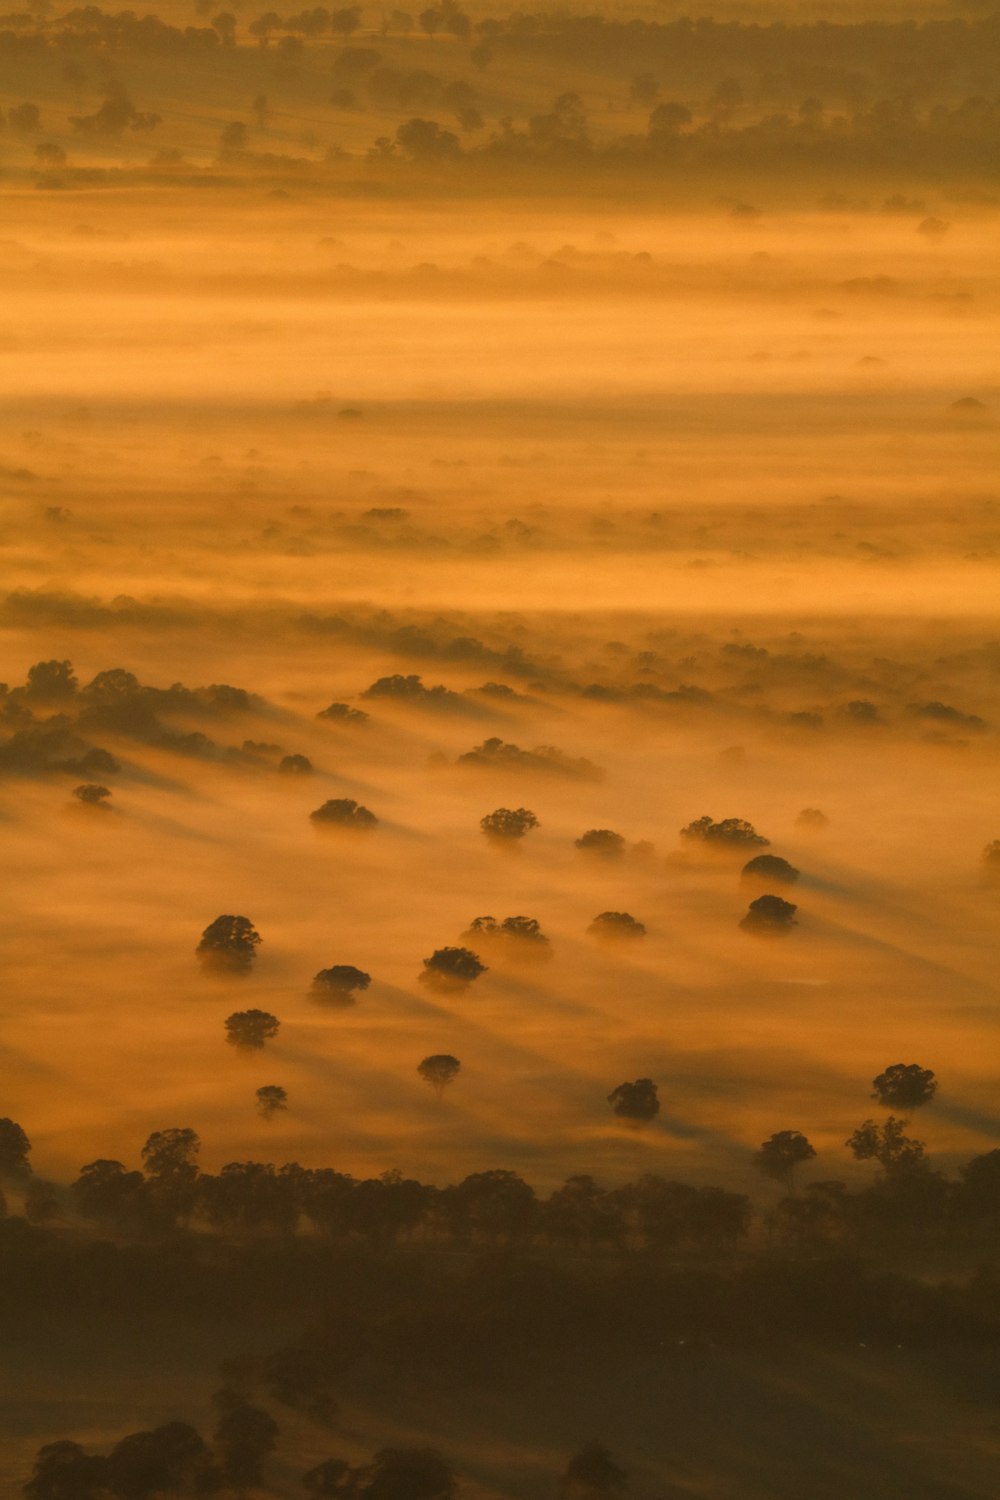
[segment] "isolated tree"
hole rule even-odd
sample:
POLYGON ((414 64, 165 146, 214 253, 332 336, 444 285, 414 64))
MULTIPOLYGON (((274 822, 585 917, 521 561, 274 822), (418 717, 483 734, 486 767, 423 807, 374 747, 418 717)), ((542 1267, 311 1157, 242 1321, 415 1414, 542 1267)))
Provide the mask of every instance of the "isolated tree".
POLYGON ((591 829, 574 841, 575 847, 586 853, 606 858, 618 858, 625 852, 626 841, 623 836, 611 830, 605 829, 591 829))
POLYGON ((636 1125, 649 1122, 657 1116, 660 1110, 657 1085, 646 1077, 632 1082, 624 1082, 617 1086, 607 1097, 616 1116, 636 1125))
POLYGON ((827 827, 829 823, 829 817, 818 808, 803 808, 796 816, 795 820, 796 826, 813 831, 819 831, 827 827))
POLYGON ((407 1449, 385 1448, 376 1453, 371 1465, 365 1473, 365 1480, 361 1493, 365 1500, 451 1500, 457 1490, 455 1477, 446 1461, 437 1451, 430 1449, 407 1449))
POLYGON ((463 990, 488 968, 471 949, 458 946, 447 946, 433 952, 431 956, 423 960, 424 968, 418 979, 431 987, 447 990, 463 990))
POLYGON ((591 1442, 578 1451, 569 1461, 560 1481, 560 1500, 613 1500, 614 1496, 623 1494, 628 1490, 627 1474, 615 1462, 608 1449, 598 1442, 591 1442))
POLYGON ((681 837, 691 841, 704 843, 709 849, 738 853, 748 849, 766 847, 770 841, 756 832, 752 824, 743 819, 727 818, 717 822, 705 815, 680 829, 681 837))
POLYGON ((790 1191, 794 1191, 794 1177, 796 1166, 815 1157, 816 1153, 810 1142, 801 1132, 785 1130, 775 1133, 763 1143, 754 1158, 754 1165, 765 1175, 783 1184, 790 1191))
POLYGON ((246 1050, 262 1049, 266 1042, 277 1034, 280 1024, 277 1018, 268 1012, 257 1009, 252 1009, 231 1014, 225 1021, 228 1042, 235 1047, 246 1050))
POLYGON ((608 941, 632 940, 643 937, 646 932, 646 926, 626 912, 607 911, 599 914, 589 925, 587 930, 592 936, 608 941))
POLYGON ((319 827, 339 830, 360 831, 371 829, 377 824, 378 819, 370 810, 360 805, 353 799, 343 798, 327 800, 321 807, 310 814, 311 821, 319 827))
POLYGON ((24 695, 27 699, 45 702, 64 700, 73 696, 77 689, 78 684, 70 662, 66 661, 51 660, 33 665, 28 671, 24 695))
POLYGON ((89 807, 95 807, 105 811, 109 811, 108 800, 112 794, 109 788, 95 783, 85 783, 74 788, 73 794, 80 802, 89 807))
POLYGON ((282 1087, 277 1085, 267 1085, 256 1089, 257 1110, 264 1119, 270 1120, 278 1113, 287 1109, 288 1092, 282 1087))
POLYGON ((551 958, 551 945, 536 919, 521 915, 507 917, 498 923, 494 917, 486 915, 475 918, 466 932, 462 934, 463 938, 501 945, 508 956, 518 958, 551 958))
POLYGON ((32 1170, 28 1160, 31 1144, 26 1134, 20 1125, 8 1118, 0 1118, 0 1180, 15 1181, 23 1179, 31 1175, 32 1170))
POLYGON ((480 826, 484 834, 491 839, 507 841, 523 838, 527 832, 540 826, 537 818, 533 812, 524 808, 512 809, 500 808, 480 819, 480 826))
POLYGON ((938 1086, 933 1071, 911 1064, 898 1063, 890 1066, 873 1080, 873 1093, 871 1097, 883 1105, 891 1108, 912 1109, 927 1103, 933 1098, 938 1086))
POLYGON ((367 990, 371 982, 371 975, 354 966, 343 964, 332 966, 317 973, 312 982, 312 992, 317 997, 333 1001, 345 1006, 355 1004, 355 993, 367 990))
POLYGON ((442 1097, 445 1087, 453 1081, 460 1070, 461 1065, 459 1059, 447 1054, 435 1054, 424 1058, 418 1065, 417 1071, 421 1078, 433 1088, 438 1097, 442 1097))
POLYGON ((761 854, 748 861, 742 868, 741 877, 744 881, 762 881, 779 884, 793 884, 798 880, 800 871, 784 858, 770 854, 761 854))
POLYGON ((283 756, 279 763, 278 769, 282 774, 297 775, 308 775, 313 773, 314 767, 308 757, 300 754, 292 754, 283 756))
POLYGON ((747 913, 738 924, 742 929, 755 935, 767 937, 786 935, 795 924, 794 915, 798 907, 773 894, 765 894, 751 902, 747 913))
POLYGON ((195 951, 206 971, 232 975, 245 975, 249 973, 256 955, 256 949, 262 940, 249 918, 237 915, 223 915, 216 918, 205 930, 195 951))
POLYGON ((905 1136, 907 1121, 890 1115, 882 1126, 869 1119, 854 1131, 845 1143, 858 1161, 876 1160, 886 1177, 892 1179, 911 1172, 926 1169, 925 1147, 921 1141, 905 1136))

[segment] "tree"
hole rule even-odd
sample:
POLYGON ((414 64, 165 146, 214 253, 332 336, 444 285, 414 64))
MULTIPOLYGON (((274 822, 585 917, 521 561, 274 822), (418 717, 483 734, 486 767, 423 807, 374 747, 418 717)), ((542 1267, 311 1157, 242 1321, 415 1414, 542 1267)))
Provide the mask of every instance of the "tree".
POLYGON ((83 1217, 109 1226, 134 1227, 142 1215, 144 1179, 140 1171, 127 1171, 124 1165, 117 1160, 99 1159, 82 1167, 77 1180, 71 1185, 70 1193, 77 1211, 83 1217))
POLYGON ((34 154, 39 167, 45 170, 65 166, 67 159, 67 152, 55 142, 41 142, 35 148, 34 154))
POLYGON ((419 977, 420 981, 432 987, 447 990, 463 990, 488 969, 473 951, 465 947, 447 946, 433 952, 431 956, 423 960, 424 968, 419 977))
POLYGON ((570 1459, 560 1481, 560 1500, 611 1500, 615 1495, 624 1494, 628 1487, 627 1474, 614 1461, 609 1451, 600 1442, 590 1442, 570 1459))
POLYGON ((891 1108, 910 1109, 922 1106, 933 1098, 938 1086, 933 1072, 913 1064, 898 1063, 890 1066, 873 1080, 873 1093, 871 1097, 883 1105, 891 1108))
POLYGON ((340 8, 332 13, 330 19, 331 30, 340 35, 346 40, 359 27, 362 17, 362 9, 358 6, 340 8))
POLYGON ((660 1110, 657 1085, 646 1077, 632 1082, 624 1082, 617 1086, 607 1097, 616 1116, 636 1125, 654 1120, 660 1110))
POLYGON ((754 847, 766 847, 770 841, 756 832, 752 824, 743 819, 727 818, 717 822, 705 815, 682 828, 680 832, 682 838, 707 845, 710 849, 738 853, 754 847))
POLYGON ((257 1009, 251 1009, 246 1011, 234 1013, 227 1017, 224 1024, 227 1032, 227 1041, 235 1047, 246 1050, 262 1049, 266 1042, 277 1034, 280 1024, 277 1018, 268 1012, 257 1009))
POLYGON ((95 783, 85 783, 74 788, 73 794, 84 806, 97 808, 104 811, 109 811, 108 800, 112 794, 109 788, 95 783))
POLYGON ((30 1176, 32 1169, 27 1159, 31 1149, 31 1143, 20 1125, 8 1118, 0 1118, 0 1181, 17 1181, 30 1176))
POLYGON ((992 878, 1000 879, 1000 839, 992 841, 986 845, 982 853, 982 860, 987 874, 992 878))
POLYGON ((231 975, 245 975, 249 973, 256 955, 256 949, 262 940, 249 918, 237 915, 223 915, 216 918, 204 931, 196 950, 205 971, 231 975))
POLYGON ((378 819, 370 810, 360 805, 353 799, 344 798, 329 800, 311 814, 310 819, 316 825, 325 829, 360 831, 371 829, 377 824, 378 819))
POLYGON ((290 754, 282 757, 278 767, 280 773, 294 775, 308 775, 313 773, 314 768, 308 757, 300 754, 290 754))
POLYGON ((650 141, 655 144, 675 140, 685 126, 691 124, 693 118, 690 110, 685 106, 675 101, 667 101, 659 104, 652 110, 648 124, 648 133, 650 141))
POLYGON ((452 1500, 456 1490, 455 1477, 446 1461, 437 1451, 430 1449, 403 1449, 385 1448, 376 1453, 370 1468, 366 1471, 361 1493, 365 1500, 452 1500))
POLYGON ((36 1454, 32 1476, 22 1488, 26 1500, 101 1500, 106 1495, 107 1461, 104 1457, 88 1455, 80 1445, 72 1441, 64 1440, 45 1445, 36 1454))
POLYGON ((352 965, 334 965, 317 973, 312 982, 312 992, 314 996, 334 1002, 344 1007, 355 1004, 355 993, 367 990, 371 982, 371 975, 352 965))
POLYGON ((597 855, 604 858, 618 858, 624 853, 626 841, 622 835, 607 829, 591 829, 574 841, 575 847, 586 853, 597 855))
POLYGON ((69 660, 51 660, 33 665, 28 671, 24 696, 30 700, 37 700, 42 702, 63 700, 70 698, 75 694, 78 684, 69 660))
POLYGON ((769 937, 785 935, 795 925, 794 916, 798 906, 772 894, 765 894, 751 902, 747 913, 738 924, 743 930, 759 936, 769 937))
POLYGON ((504 918, 499 924, 493 916, 481 916, 474 919, 469 928, 462 936, 473 941, 484 941, 495 946, 500 945, 510 957, 521 959, 549 959, 552 955, 551 945, 536 919, 521 915, 504 918))
POLYGON ((459 1072, 461 1065, 459 1059, 447 1054, 435 1054, 424 1058, 418 1065, 417 1071, 421 1078, 433 1088, 438 1098, 442 1098, 445 1087, 453 1081, 459 1072))
POLYGON ((907 1121, 890 1115, 882 1126, 871 1120, 866 1120, 845 1142, 857 1160, 876 1160, 887 1178, 891 1178, 926 1169, 925 1147, 921 1141, 905 1136, 907 1121))
POLYGON ((237 1488, 260 1486, 264 1458, 275 1447, 279 1433, 278 1425, 267 1412, 249 1404, 234 1392, 225 1390, 218 1393, 215 1399, 222 1412, 214 1437, 222 1452, 222 1470, 225 1481, 237 1488))
POLYGON ((816 1156, 815 1150, 802 1132, 785 1130, 775 1133, 763 1143, 754 1158, 754 1165, 765 1175, 784 1184, 789 1191, 794 1191, 794 1177, 796 1166, 816 1156))
POLYGON ((795 823, 799 827, 813 831, 820 831, 828 826, 829 818, 819 809, 809 807, 801 810, 796 816, 795 823))
POLYGON ((761 854, 748 861, 742 868, 741 879, 745 881, 753 881, 760 880, 766 883, 793 884, 798 880, 800 871, 784 858, 769 854, 761 854))
POLYGON ((660 92, 660 85, 653 73, 645 72, 633 77, 630 87, 629 94, 630 101, 635 105, 650 108, 656 103, 660 92))
POLYGON ((609 941, 631 940, 643 937, 646 932, 645 925, 627 913, 608 911, 599 914, 590 924, 587 930, 592 935, 602 940, 609 941))
POLYGON ((442 128, 437 121, 415 117, 398 126, 395 133, 397 144, 415 161, 429 161, 454 159, 461 155, 461 147, 458 137, 452 132, 442 128))
POLYGON ((316 718, 329 720, 336 723, 359 725, 368 722, 370 716, 365 711, 354 708, 347 704, 339 702, 335 702, 317 714, 316 718))
POLYGON ((270 1120, 279 1112, 287 1109, 287 1092, 283 1087, 276 1085, 266 1085, 257 1089, 255 1094, 258 1112, 266 1119, 270 1120))
POLYGON ((480 827, 487 837, 497 840, 505 841, 523 838, 527 832, 540 826, 537 818, 533 812, 524 808, 512 809, 500 808, 480 819, 480 827))
POLYGON ((110 1490, 121 1500, 148 1500, 163 1493, 201 1487, 210 1483, 213 1473, 209 1449, 195 1429, 186 1422, 173 1421, 153 1430, 138 1432, 125 1437, 113 1449, 106 1462, 110 1490))

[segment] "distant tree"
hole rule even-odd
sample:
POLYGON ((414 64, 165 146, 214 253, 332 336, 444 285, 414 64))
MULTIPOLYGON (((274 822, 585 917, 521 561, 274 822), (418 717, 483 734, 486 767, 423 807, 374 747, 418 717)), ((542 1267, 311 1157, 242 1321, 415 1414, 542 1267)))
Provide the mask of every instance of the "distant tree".
POLYGON ((463 990, 488 968, 473 951, 465 947, 447 946, 433 952, 430 957, 423 960, 424 968, 419 977, 422 982, 432 987, 447 990, 463 990))
POLYGON ((71 1185, 70 1194, 77 1212, 84 1218, 110 1226, 134 1227, 141 1216, 144 1179, 140 1171, 127 1171, 121 1162, 115 1160, 99 1159, 82 1167, 77 1180, 71 1185))
POLYGON ((622 835, 607 829, 591 829, 575 840, 575 847, 589 854, 593 854, 606 858, 618 858, 624 853, 626 842, 622 835))
POLYGON ((487 837, 498 840, 514 840, 522 838, 530 831, 540 826, 537 818, 533 812, 524 808, 512 809, 500 808, 480 819, 480 827, 487 837))
POLYGON ((164 1179, 174 1177, 191 1178, 198 1173, 195 1159, 200 1150, 200 1139, 192 1128, 169 1128, 151 1133, 142 1149, 141 1156, 148 1177, 164 1179))
POLYGON ((216 918, 205 930, 195 951, 207 971, 244 976, 249 973, 256 955, 256 948, 263 941, 250 919, 237 915, 223 915, 216 918))
POLYGON ((237 21, 235 16, 228 12, 223 12, 212 18, 210 25, 218 35, 223 46, 230 47, 235 46, 237 21))
POLYGON ((751 859, 742 867, 741 876, 742 880, 760 880, 782 884, 793 884, 798 880, 800 871, 783 858, 769 854, 762 854, 751 859))
POLYGON ((310 815, 311 821, 319 827, 341 830, 362 831, 373 828, 378 822, 377 817, 369 810, 352 799, 330 799, 310 815))
POLYGON ((747 914, 740 920, 739 927, 755 935, 767 937, 785 935, 795 924, 794 915, 798 907, 773 894, 765 894, 751 902, 747 914))
POLYGON ((798 813, 795 820, 797 826, 815 831, 821 830, 827 827, 830 819, 820 810, 815 808, 805 808, 798 813))
POLYGON ((112 794, 109 788, 95 783, 85 783, 74 788, 73 795, 83 804, 90 807, 96 807, 102 810, 109 811, 108 800, 112 794))
POLYGON ((149 1500, 164 1493, 197 1493, 209 1487, 215 1477, 208 1447, 194 1428, 182 1421, 173 1421, 153 1430, 134 1433, 122 1439, 113 1449, 105 1464, 111 1492, 122 1500, 149 1500))
POLYGON ((222 1454, 222 1473, 225 1481, 239 1490, 261 1485, 264 1458, 275 1447, 279 1433, 278 1425, 267 1412, 249 1404, 233 1391, 223 1390, 214 1398, 222 1413, 214 1435, 222 1454))
POLYGON ((280 1024, 277 1018, 268 1012, 256 1009, 231 1014, 225 1021, 228 1042, 235 1047, 246 1050, 262 1049, 266 1042, 277 1034, 280 1024))
POLYGON ((591 935, 603 940, 614 941, 642 938, 646 932, 645 925, 627 913, 608 911, 599 914, 590 924, 587 930, 591 935))
POLYGON ((347 704, 335 702, 317 714, 317 718, 324 719, 339 723, 360 725, 368 721, 370 716, 363 710, 353 708, 347 704))
POLYGON ((659 104, 652 110, 648 124, 648 133, 651 143, 657 144, 676 139, 684 127, 691 124, 693 119, 691 112, 687 107, 675 101, 667 101, 659 104))
POLYGON ((51 660, 33 665, 28 672, 24 694, 25 698, 44 702, 64 700, 72 697, 77 690, 78 683, 69 660, 51 660))
POLYGON ((26 1183, 24 1193, 24 1214, 29 1223, 42 1225, 55 1222, 63 1218, 63 1204, 59 1189, 52 1183, 33 1175, 26 1183))
POLYGON ((609 1451, 600 1442, 591 1442, 585 1446, 570 1459, 560 1481, 560 1500, 613 1500, 614 1496, 623 1494, 628 1490, 627 1474, 614 1461, 609 1451))
POLYGON ((869 700, 850 700, 843 708, 844 716, 859 725, 871 725, 879 722, 879 711, 877 706, 869 700))
POLYGON ((624 1082, 616 1087, 607 1097, 616 1116, 634 1124, 640 1124, 654 1120, 660 1110, 657 1085, 646 1077, 632 1082, 624 1082))
POLYGON ((927 1168, 923 1142, 905 1136, 907 1121, 890 1115, 883 1125, 867 1119, 848 1139, 846 1143, 856 1160, 876 1160, 886 1177, 891 1179, 927 1168))
POLYGON ((417 1067, 417 1071, 421 1078, 433 1088, 438 1097, 442 1097, 445 1087, 453 1081, 459 1072, 461 1065, 459 1059, 447 1054, 435 1054, 424 1058, 417 1067))
POLYGON ((258 1112, 266 1119, 270 1120, 278 1113, 287 1109, 288 1092, 282 1087, 277 1085, 266 1085, 257 1089, 255 1094, 258 1112))
POLYGON ((956 1194, 956 1207, 961 1217, 974 1219, 993 1218, 1000 1220, 1000 1149, 994 1149, 970 1160, 961 1170, 961 1181, 956 1194))
POLYGON ((45 170, 65 166, 67 161, 67 152, 55 142, 42 142, 37 145, 34 153, 36 161, 41 169, 45 170))
POLYGON ((299 754, 290 754, 282 757, 278 767, 280 773, 296 775, 312 774, 314 769, 312 763, 306 756, 299 754))
POLYGON ((0 1180, 16 1181, 30 1176, 32 1171, 28 1158, 31 1148, 31 1143, 20 1125, 8 1118, 0 1118, 0 1180))
POLYGON ((681 828, 681 837, 706 844, 709 848, 738 853, 750 848, 767 846, 770 841, 756 832, 752 824, 743 819, 727 818, 717 822, 706 815, 681 828))
POLYGON ((363 992, 369 988, 372 976, 352 965, 334 965, 317 973, 312 982, 312 991, 315 996, 334 1001, 343 1006, 355 1004, 355 992, 363 992))
POLYGON ((24 1500, 103 1500, 107 1493, 107 1460, 100 1456, 88 1455, 80 1445, 67 1439, 44 1445, 36 1455, 32 1476, 23 1487, 24 1500))
POLYGON ((361 25, 362 13, 361 6, 352 6, 339 9, 331 13, 330 22, 331 30, 346 39, 361 25))
POLYGON ((992 841, 986 845, 982 853, 982 860, 987 874, 992 878, 1000 879, 1000 839, 992 841))
POLYGON ((785 1130, 775 1133, 763 1143, 754 1158, 754 1165, 765 1175, 781 1183, 790 1191, 794 1191, 795 1168, 802 1163, 815 1157, 817 1153, 808 1140, 801 1132, 785 1130))
POLYGON ((462 937, 473 942, 485 942, 495 946, 500 945, 508 957, 519 959, 549 959, 552 953, 550 941, 542 931, 537 919, 521 915, 504 918, 499 924, 493 916, 476 917, 462 937))
POLYGON ((891 1108, 912 1109, 927 1103, 933 1098, 938 1086, 933 1071, 911 1064, 898 1063, 890 1066, 873 1080, 873 1093, 871 1097, 883 1105, 891 1108))
POLYGON ((364 1500, 451 1500, 456 1491, 456 1480, 448 1464, 439 1453, 431 1449, 403 1449, 385 1448, 376 1453, 370 1467, 366 1472, 361 1494, 364 1500))
POLYGON ((415 161, 439 161, 453 159, 461 155, 461 147, 458 137, 452 132, 442 128, 437 121, 415 117, 398 126, 395 133, 396 144, 415 161))

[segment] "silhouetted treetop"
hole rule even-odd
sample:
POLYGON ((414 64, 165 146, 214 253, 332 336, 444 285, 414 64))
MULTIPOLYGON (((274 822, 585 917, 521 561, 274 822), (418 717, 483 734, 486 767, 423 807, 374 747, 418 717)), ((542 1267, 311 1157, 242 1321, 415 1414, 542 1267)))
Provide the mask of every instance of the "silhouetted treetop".
POLYGON ((87 807, 94 807, 109 812, 108 801, 112 794, 109 788, 95 783, 85 783, 74 788, 73 795, 87 807))
POLYGON ((589 925, 587 930, 593 936, 602 940, 615 941, 642 938, 646 932, 646 926, 626 912, 607 911, 599 914, 589 925))
POLYGON ((938 1086, 933 1071, 911 1064, 898 1063, 888 1067, 873 1080, 873 1099, 890 1108, 912 1109, 927 1103, 933 1098, 938 1086))
POLYGON ((360 725, 368 722, 370 716, 364 711, 341 702, 334 702, 325 709, 319 712, 316 717, 340 724, 355 725, 360 725))
POLYGON ((815 1148, 801 1132, 785 1130, 774 1134, 764 1142, 754 1157, 754 1164, 763 1174, 785 1184, 789 1189, 793 1186, 795 1169, 800 1164, 816 1156, 815 1148))
POLYGON ((488 969, 475 952, 463 946, 447 946, 434 951, 430 957, 423 960, 424 968, 419 977, 421 981, 431 986, 446 989, 463 989, 488 969))
POLYGON ((705 843, 709 848, 738 852, 755 847, 766 847, 770 841, 758 833, 748 821, 737 818, 727 818, 717 822, 705 814, 680 830, 682 838, 705 843))
POLYGON ((32 1170, 28 1160, 32 1145, 22 1127, 7 1117, 0 1119, 0 1180, 15 1180, 22 1179, 30 1175, 32 1170))
POLYGON ((360 1494, 363 1500, 451 1500, 456 1492, 455 1476, 444 1458, 434 1449, 386 1448, 376 1453, 371 1465, 365 1472, 360 1494))
POLYGON ((205 930, 195 951, 206 969, 224 973, 244 975, 249 973, 256 955, 256 948, 263 941, 250 919, 239 915, 222 915, 215 919, 205 930))
POLYGON ((618 858, 625 852, 625 840, 622 835, 607 829, 591 829, 575 840, 575 847, 584 852, 607 858, 618 858))
POLYGON ((431 1086, 440 1097, 445 1087, 455 1079, 462 1065, 458 1059, 448 1054, 435 1054, 424 1058, 418 1065, 417 1071, 421 1078, 431 1086))
POLYGON ((751 902, 747 914, 740 920, 739 927, 755 935, 768 937, 785 935, 795 924, 794 916, 798 906, 772 894, 765 894, 751 902))
POLYGON ((480 825, 482 832, 490 838, 502 840, 514 840, 522 838, 531 830, 540 826, 537 818, 533 812, 523 807, 516 809, 499 808, 481 818, 480 825))
POLYGON ((377 817, 367 808, 360 805, 353 799, 343 798, 329 800, 309 815, 313 823, 324 828, 364 831, 375 827, 378 821, 377 817))
POLYGON ((371 983, 371 975, 353 965, 342 964, 332 966, 317 973, 312 982, 312 991, 315 996, 336 1001, 342 1005, 354 1003, 355 993, 367 990, 371 983))
POLYGON ((459 756, 457 764, 485 768, 514 769, 556 773, 590 781, 603 780, 605 772, 585 758, 574 759, 555 747, 539 746, 531 751, 522 750, 517 745, 503 741, 497 737, 491 737, 472 750, 459 756))
POLYGON ((658 1115, 660 1108, 657 1085, 646 1077, 632 1082, 624 1082, 617 1086, 607 1097, 615 1115, 629 1122, 640 1123, 651 1121, 658 1115))
POLYGON ((782 857, 769 854, 761 854, 748 861, 742 868, 741 877, 746 880, 761 880, 775 883, 792 884, 798 880, 800 871, 782 857))
POLYGON ((270 1119, 277 1113, 287 1109, 288 1094, 282 1086, 274 1085, 266 1085, 258 1088, 255 1094, 258 1112, 266 1119, 270 1119))
POLYGON ((890 1115, 883 1125, 868 1119, 845 1142, 857 1160, 876 1160, 888 1178, 927 1169, 924 1143, 905 1135, 907 1121, 890 1115))
POLYGON ((232 1014, 224 1020, 228 1043, 241 1049, 254 1050, 262 1048, 266 1042, 277 1034, 280 1024, 277 1018, 268 1012, 257 1009, 252 1009, 232 1014))

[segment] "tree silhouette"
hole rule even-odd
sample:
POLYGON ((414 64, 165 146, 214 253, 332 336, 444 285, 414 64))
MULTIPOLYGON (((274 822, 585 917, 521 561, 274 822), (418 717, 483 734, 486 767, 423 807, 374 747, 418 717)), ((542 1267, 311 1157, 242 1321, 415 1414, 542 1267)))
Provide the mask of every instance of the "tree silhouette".
POLYGON ((829 818, 820 809, 812 808, 804 808, 796 815, 795 822, 797 826, 814 831, 819 831, 829 826, 829 818))
POLYGON ((258 1112, 266 1119, 270 1120, 279 1112, 287 1109, 287 1092, 283 1087, 276 1085, 266 1085, 257 1089, 255 1094, 258 1112))
POLYGON ((16 1181, 30 1176, 32 1170, 28 1160, 31 1144, 26 1134, 20 1125, 8 1118, 0 1118, 0 1180, 16 1181))
POLYGON ((149 1500, 164 1493, 199 1493, 210 1487, 215 1476, 208 1447, 193 1427, 181 1421, 173 1421, 151 1431, 138 1432, 125 1437, 113 1449, 105 1464, 110 1491, 121 1500, 149 1500))
POLYGON ((110 1226, 133 1227, 142 1218, 144 1179, 141 1172, 128 1170, 117 1160, 99 1159, 82 1167, 77 1180, 71 1185, 70 1192, 77 1211, 82 1217, 110 1226))
POLYGON ((433 952, 431 956, 423 960, 424 968, 419 977, 420 981, 431 987, 446 990, 463 990, 488 969, 471 949, 457 946, 446 946, 433 952))
POLYGON ((527 832, 540 826, 537 818, 533 812, 525 808, 512 809, 500 808, 480 819, 480 826, 484 834, 493 839, 504 841, 523 838, 527 832))
POLYGON ((216 1441, 222 1451, 222 1471, 224 1480, 238 1489, 260 1486, 262 1479, 263 1460, 276 1444, 280 1428, 268 1413, 247 1403, 233 1391, 225 1390, 216 1394, 215 1400, 222 1413, 215 1434, 216 1441))
POLYGON ((83 804, 88 807, 94 807, 104 811, 109 811, 108 800, 112 794, 109 788, 95 783, 86 783, 74 788, 73 795, 83 804))
POLYGON ((609 1451, 600 1442, 591 1442, 585 1446, 570 1459, 560 1481, 560 1500, 613 1500, 614 1496, 623 1494, 628 1490, 627 1475, 615 1462, 609 1451))
POLYGON ((445 1087, 455 1079, 461 1067, 460 1060, 448 1054, 435 1054, 424 1058, 417 1067, 417 1072, 434 1090, 438 1098, 442 1097, 445 1087))
POLYGON ((657 1116, 660 1110, 657 1085, 646 1077, 632 1082, 624 1082, 617 1086, 607 1097, 615 1115, 631 1123, 638 1124, 649 1122, 657 1116))
POLYGON ((575 847, 583 852, 606 858, 618 858, 624 853, 626 841, 623 836, 609 829, 591 829, 574 841, 575 847))
POLYGON ((798 1165, 816 1156, 815 1150, 802 1132, 785 1130, 775 1133, 763 1143, 754 1158, 754 1164, 763 1174, 785 1185, 789 1191, 793 1191, 795 1170, 798 1165))
POLYGON ((599 914, 588 926, 588 932, 599 939, 613 942, 636 939, 644 936, 646 932, 645 925, 625 912, 608 911, 599 914))
POLYGON ((246 1050, 254 1050, 262 1048, 266 1042, 277 1034, 280 1024, 277 1018, 268 1012, 257 1009, 251 1009, 246 1011, 234 1013, 227 1017, 224 1024, 227 1032, 227 1041, 235 1047, 246 1050))
POLYGON ((876 1160, 887 1178, 894 1178, 926 1168, 925 1146, 921 1141, 905 1136, 907 1121, 890 1115, 882 1126, 869 1119, 854 1131, 845 1143, 858 1161, 876 1160))
POLYGON ((69 660, 51 660, 33 665, 28 671, 24 695, 26 699, 43 702, 58 701, 70 698, 76 693, 78 683, 69 660))
POLYGON ((316 997, 328 1000, 346 1007, 355 1003, 355 993, 367 990, 371 982, 371 975, 352 965, 334 965, 317 973, 312 982, 312 992, 316 997))
POLYGON ((312 763, 306 756, 299 754, 290 754, 282 757, 277 768, 280 773, 291 775, 311 775, 314 770, 312 763))
POLYGON ((375 827, 378 821, 377 817, 368 809, 360 805, 353 799, 342 798, 329 800, 309 815, 311 820, 317 826, 325 829, 355 831, 365 831, 375 827))
POLYGON ((32 1476, 23 1487, 24 1500, 102 1500, 107 1493, 107 1461, 104 1457, 88 1455, 80 1445, 67 1439, 44 1445, 36 1455, 32 1476))
POLYGON ((996 839, 987 844, 983 850, 982 855, 983 864, 988 875, 1000 879, 1000 839, 996 839))
POLYGON ((472 941, 486 942, 503 952, 509 957, 519 959, 549 959, 552 955, 551 945, 536 919, 521 915, 504 918, 499 924, 492 916, 478 916, 462 936, 472 941))
POLYGON ((742 868, 741 875, 742 880, 762 880, 769 883, 792 884, 798 880, 800 871, 783 858, 769 854, 761 854, 748 861, 742 868))
POLYGON ((765 894, 751 902, 747 913, 738 924, 743 930, 759 936, 769 937, 785 935, 795 925, 794 916, 798 906, 772 894, 765 894))
POLYGON ((431 1449, 405 1449, 385 1448, 378 1452, 366 1472, 361 1492, 363 1500, 452 1500, 456 1489, 455 1477, 447 1463, 439 1453, 431 1449))
POLYGON ((933 1072, 913 1064, 898 1063, 890 1066, 873 1080, 873 1093, 871 1097, 883 1105, 891 1108, 912 1109, 929 1102, 933 1098, 938 1086, 933 1072))
POLYGON ((727 818, 717 822, 706 815, 681 828, 681 837, 691 841, 700 842, 712 849, 738 853, 754 847, 766 847, 770 841, 756 832, 752 824, 743 819, 727 818))
POLYGON ((216 918, 205 930, 195 951, 206 971, 230 975, 245 975, 249 973, 256 955, 256 948, 263 941, 250 919, 237 915, 223 915, 216 918))

